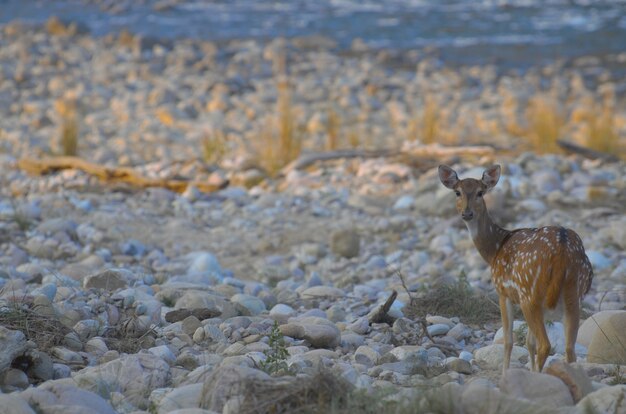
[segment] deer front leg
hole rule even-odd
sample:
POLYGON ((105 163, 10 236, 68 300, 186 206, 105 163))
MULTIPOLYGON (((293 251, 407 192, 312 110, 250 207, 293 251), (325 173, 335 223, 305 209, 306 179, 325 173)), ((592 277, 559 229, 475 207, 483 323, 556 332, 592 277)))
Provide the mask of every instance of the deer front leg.
POLYGON ((512 304, 510 300, 501 294, 499 300, 504 338, 504 349, 503 372, 503 376, 510 365, 510 362, 513 344, 513 315, 512 304))

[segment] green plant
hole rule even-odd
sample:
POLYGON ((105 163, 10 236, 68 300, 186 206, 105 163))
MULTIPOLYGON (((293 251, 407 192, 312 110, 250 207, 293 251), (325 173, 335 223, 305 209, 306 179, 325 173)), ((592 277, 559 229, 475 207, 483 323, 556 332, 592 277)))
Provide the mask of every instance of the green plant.
POLYGON ((289 374, 289 368, 286 361, 289 356, 289 354, 286 348, 284 337, 279 328, 278 322, 275 321, 269 336, 269 343, 270 349, 265 352, 266 360, 261 362, 261 367, 263 370, 271 375, 289 374))
POLYGON ((515 340, 515 344, 519 346, 525 346, 526 339, 528 332, 528 327, 527 323, 523 322, 513 332, 515 340))

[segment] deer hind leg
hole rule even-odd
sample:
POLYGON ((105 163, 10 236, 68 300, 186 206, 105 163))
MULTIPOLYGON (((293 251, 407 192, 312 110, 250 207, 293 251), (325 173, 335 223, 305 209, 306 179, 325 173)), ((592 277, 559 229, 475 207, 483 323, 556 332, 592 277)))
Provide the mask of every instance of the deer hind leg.
POLYGON ((536 352, 536 370, 541 373, 551 347, 544 323, 544 317, 543 308, 541 306, 534 306, 530 305, 522 308, 528 327, 529 332, 533 337, 533 341, 537 343, 535 344, 536 352))
POLYGON ((529 353, 529 357, 531 365, 531 371, 536 371, 536 341, 534 336, 531 330, 527 327, 526 342, 526 346, 529 353))
POLYGON ((503 371, 503 375, 505 374, 507 369, 509 368, 513 344, 513 310, 511 301, 507 298, 501 295, 499 299, 504 337, 504 350, 503 371))
MULTIPOLYGON (((566 345, 566 354, 567 362, 571 363, 576 361, 575 346, 580 320, 580 300, 578 296, 578 292, 574 289, 567 289, 564 293, 564 310, 563 321, 565 333, 566 345)), ((577 287, 575 283, 573 288, 577 287)))

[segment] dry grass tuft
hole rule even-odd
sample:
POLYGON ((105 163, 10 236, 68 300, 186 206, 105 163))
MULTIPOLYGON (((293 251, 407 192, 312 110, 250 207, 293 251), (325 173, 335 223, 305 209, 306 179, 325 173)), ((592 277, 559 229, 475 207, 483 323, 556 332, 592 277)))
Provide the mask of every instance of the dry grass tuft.
POLYGON ((619 135, 617 131, 616 120, 616 115, 613 108, 607 105, 603 105, 599 108, 596 106, 584 117, 583 121, 586 128, 586 136, 587 140, 586 145, 591 148, 598 151, 608 153, 617 153, 620 151, 619 144, 619 135))
POLYGON ((566 122, 565 117, 557 102, 551 97, 545 94, 541 94, 530 99, 526 112, 526 117, 528 125, 527 135, 534 149, 539 153, 558 152, 558 147, 557 140, 561 138, 566 122))
POLYGON ((414 141, 418 138, 422 144, 431 144, 437 142, 439 138, 439 134, 441 126, 441 111, 435 98, 427 94, 424 99, 423 108, 420 114, 409 122, 408 129, 408 141, 414 141))
POLYGON ((77 108, 77 104, 75 100, 63 100, 57 102, 55 106, 58 114, 61 120, 60 133, 59 142, 60 140, 60 151, 62 155, 69 156, 76 156, 78 153, 79 127, 77 108))
POLYGON ((201 138, 202 156, 205 162, 209 164, 218 164, 221 162, 227 151, 227 141, 226 134, 221 130, 210 132, 206 131, 201 138))
POLYGON ((277 82, 277 112, 275 117, 271 118, 265 128, 259 136, 257 142, 253 143, 253 149, 259 164, 270 176, 274 176, 286 165, 297 158, 301 154, 303 127, 297 125, 293 111, 292 90, 286 71, 286 57, 282 53, 274 64, 278 71, 277 82))
POLYGON ((136 317, 130 317, 123 320, 118 324, 107 329, 103 336, 103 339, 109 349, 116 350, 121 353, 134 354, 143 349, 147 349, 154 346, 157 333, 151 328, 141 326, 136 317))
POLYGON ((475 324, 483 324, 489 322, 500 321, 500 314, 499 307, 496 301, 486 295, 476 292, 471 288, 464 275, 461 275, 458 281, 452 284, 441 284, 416 296, 412 297, 410 303, 404 308, 404 312, 409 318, 413 319, 424 318, 427 314, 444 316, 449 317, 457 316, 466 323, 475 324))
POLYGON ((13 302, 0 308, 0 325, 12 330, 21 331, 27 339, 34 342, 39 350, 46 351, 62 343, 65 335, 71 331, 60 322, 58 318, 49 315, 45 308, 30 304, 24 300, 13 302))
POLYGON ((340 127, 340 117, 338 113, 333 108, 329 108, 327 114, 327 132, 326 151, 333 151, 339 149, 340 139, 339 133, 340 127))

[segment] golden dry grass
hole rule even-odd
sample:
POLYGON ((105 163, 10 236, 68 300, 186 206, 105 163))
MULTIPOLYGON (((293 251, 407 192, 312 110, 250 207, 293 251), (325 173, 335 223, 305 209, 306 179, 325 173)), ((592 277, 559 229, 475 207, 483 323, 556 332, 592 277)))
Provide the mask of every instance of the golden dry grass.
POLYGON ((557 140, 561 138, 566 123, 566 119, 561 108, 553 98, 544 94, 540 94, 530 99, 526 112, 526 116, 528 127, 525 135, 528 139, 532 147, 536 152, 543 153, 558 152, 557 140))
POLYGON ((74 156, 78 155, 79 126, 76 100, 62 100, 56 102, 55 105, 56 110, 61 120, 59 141, 61 154, 67 156, 74 156))
POLYGON ((219 164, 227 152, 227 141, 226 134, 220 130, 215 131, 205 131, 201 138, 202 156, 205 162, 209 164, 219 164))
POLYGON ((616 115, 612 107, 603 104, 601 107, 595 106, 583 120, 586 130, 586 143, 588 147, 598 151, 609 153, 615 153, 619 152, 619 135, 617 131, 616 120, 616 115))
POLYGON ((441 118, 441 109, 435 98, 427 94, 424 99, 423 107, 420 113, 413 119, 409 121, 408 130, 408 140, 411 141, 418 139, 424 144, 431 144, 437 142, 442 127, 441 118))
POLYGON ((292 88, 287 72, 286 54, 282 53, 275 58, 274 67, 276 74, 277 99, 276 106, 276 113, 269 117, 265 126, 252 146, 252 150, 260 167, 270 176, 275 176, 287 164, 299 157, 302 147, 304 127, 297 123, 293 109, 292 88))
POLYGON ((327 113, 327 131, 326 150, 330 151, 337 150, 340 145, 340 137, 339 133, 340 129, 340 117, 338 113, 331 106, 327 113))

